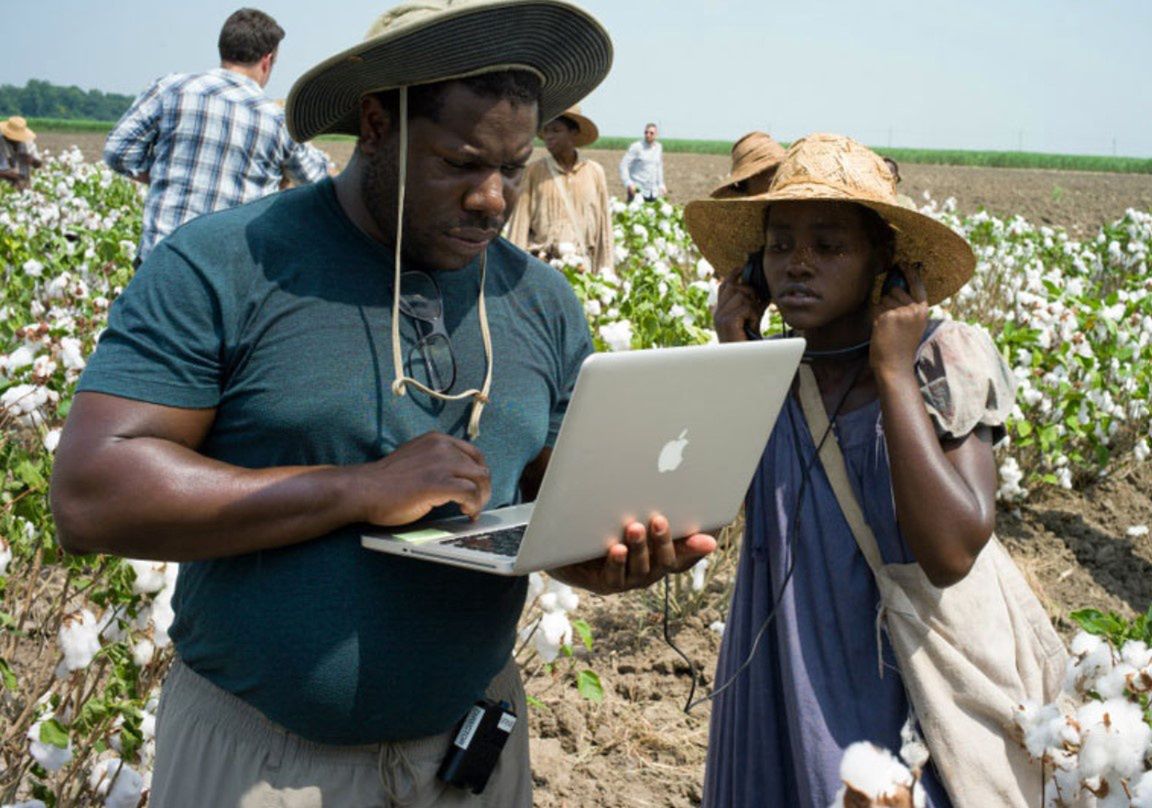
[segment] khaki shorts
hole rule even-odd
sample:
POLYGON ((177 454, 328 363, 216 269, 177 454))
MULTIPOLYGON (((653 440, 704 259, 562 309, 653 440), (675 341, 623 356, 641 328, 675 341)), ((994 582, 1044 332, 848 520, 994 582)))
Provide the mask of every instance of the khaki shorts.
POLYGON ((424 806, 450 806, 464 808, 530 808, 532 803, 525 695, 517 666, 511 660, 489 685, 487 697, 512 703, 519 718, 482 795, 445 785, 434 776, 453 737, 453 732, 412 741, 361 746, 334 746, 312 743, 272 723, 253 707, 200 676, 176 659, 164 685, 157 715, 157 750, 149 806, 155 808, 416 808, 424 806))

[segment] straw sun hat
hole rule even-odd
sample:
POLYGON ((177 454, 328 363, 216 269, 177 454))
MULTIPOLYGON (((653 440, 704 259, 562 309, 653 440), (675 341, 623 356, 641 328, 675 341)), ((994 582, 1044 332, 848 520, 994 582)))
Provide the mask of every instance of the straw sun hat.
POLYGON ((973 274, 976 259, 968 243, 951 229, 929 217, 898 204, 893 176, 878 154, 845 136, 815 133, 795 142, 786 152, 768 192, 753 197, 695 200, 685 208, 685 224, 698 248, 719 274, 725 275, 746 263, 748 254, 762 250, 765 241, 765 211, 771 203, 785 201, 823 201, 854 202, 877 212, 895 233, 895 262, 903 266, 919 265, 930 305, 940 302, 958 291, 973 274))
POLYGON ((753 131, 740 138, 733 146, 731 152, 731 173, 709 195, 713 198, 731 198, 741 195, 741 191, 734 186, 760 174, 774 170, 785 154, 785 149, 767 133, 760 131, 753 131))
POLYGON ((307 141, 322 133, 359 134, 360 98, 371 92, 443 81, 511 68, 526 69, 541 77, 540 121, 549 121, 590 93, 605 78, 614 56, 608 33, 593 16, 563 0, 421 0, 394 7, 382 15, 369 29, 363 41, 315 66, 297 80, 288 95, 286 117, 289 132, 298 141, 307 141))
POLYGON ((26 119, 20 116, 13 116, 0 123, 0 133, 5 138, 15 142, 28 143, 36 140, 36 134, 28 127, 26 119))
POLYGON ((541 119, 548 123, 561 117, 571 121, 578 127, 572 138, 573 147, 579 148, 589 145, 598 139, 599 135, 598 128, 592 120, 581 114, 579 105, 574 105, 558 115, 550 119, 541 119))

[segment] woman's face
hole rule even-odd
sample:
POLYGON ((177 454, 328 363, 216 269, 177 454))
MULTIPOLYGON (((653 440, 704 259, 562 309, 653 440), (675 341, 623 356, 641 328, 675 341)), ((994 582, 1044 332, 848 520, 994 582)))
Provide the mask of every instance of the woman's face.
POLYGON ((857 327, 867 323, 867 304, 880 263, 864 223, 864 212, 851 203, 819 201, 775 202, 768 211, 763 254, 764 274, 774 302, 790 327, 804 331, 843 324, 857 327))

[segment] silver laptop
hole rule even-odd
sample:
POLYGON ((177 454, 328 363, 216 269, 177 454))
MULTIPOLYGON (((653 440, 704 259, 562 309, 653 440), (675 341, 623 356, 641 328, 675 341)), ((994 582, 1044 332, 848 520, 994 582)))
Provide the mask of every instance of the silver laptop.
POLYGON ((361 537, 365 548, 505 575, 519 575, 603 556, 622 536, 624 526, 634 520, 646 523, 652 514, 663 513, 676 537, 719 529, 734 519, 789 389, 804 348, 804 339, 793 338, 715 345, 594 354, 584 361, 536 501, 484 512, 475 520, 464 517, 422 522, 408 528, 370 531, 361 537))

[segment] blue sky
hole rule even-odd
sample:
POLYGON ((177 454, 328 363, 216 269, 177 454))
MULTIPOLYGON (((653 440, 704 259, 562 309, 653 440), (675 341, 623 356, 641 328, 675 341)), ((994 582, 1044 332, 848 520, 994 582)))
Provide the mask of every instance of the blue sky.
MULTIPOLYGON (((733 140, 750 129, 764 129, 787 141, 813 131, 842 132, 874 146, 999 149, 1152 157, 1152 45, 1152 3, 1147 0, 903 0, 782 2, 770 0, 586 0, 581 4, 599 17, 613 36, 617 57, 610 77, 583 105, 605 134, 639 136, 646 121, 658 121, 663 136, 733 140)), ((185 3, 138 0, 97 3, 85 0, 4 3, 4 26, 10 31, 0 61, 0 83, 23 85, 30 77, 132 95, 154 78, 167 72, 200 70, 215 66, 218 28, 239 3, 214 0, 185 3)), ((267 92, 283 98, 294 79, 312 65, 359 40, 372 20, 389 5, 358 0, 319 3, 296 0, 265 0, 253 4, 275 17, 288 33, 267 92)))

